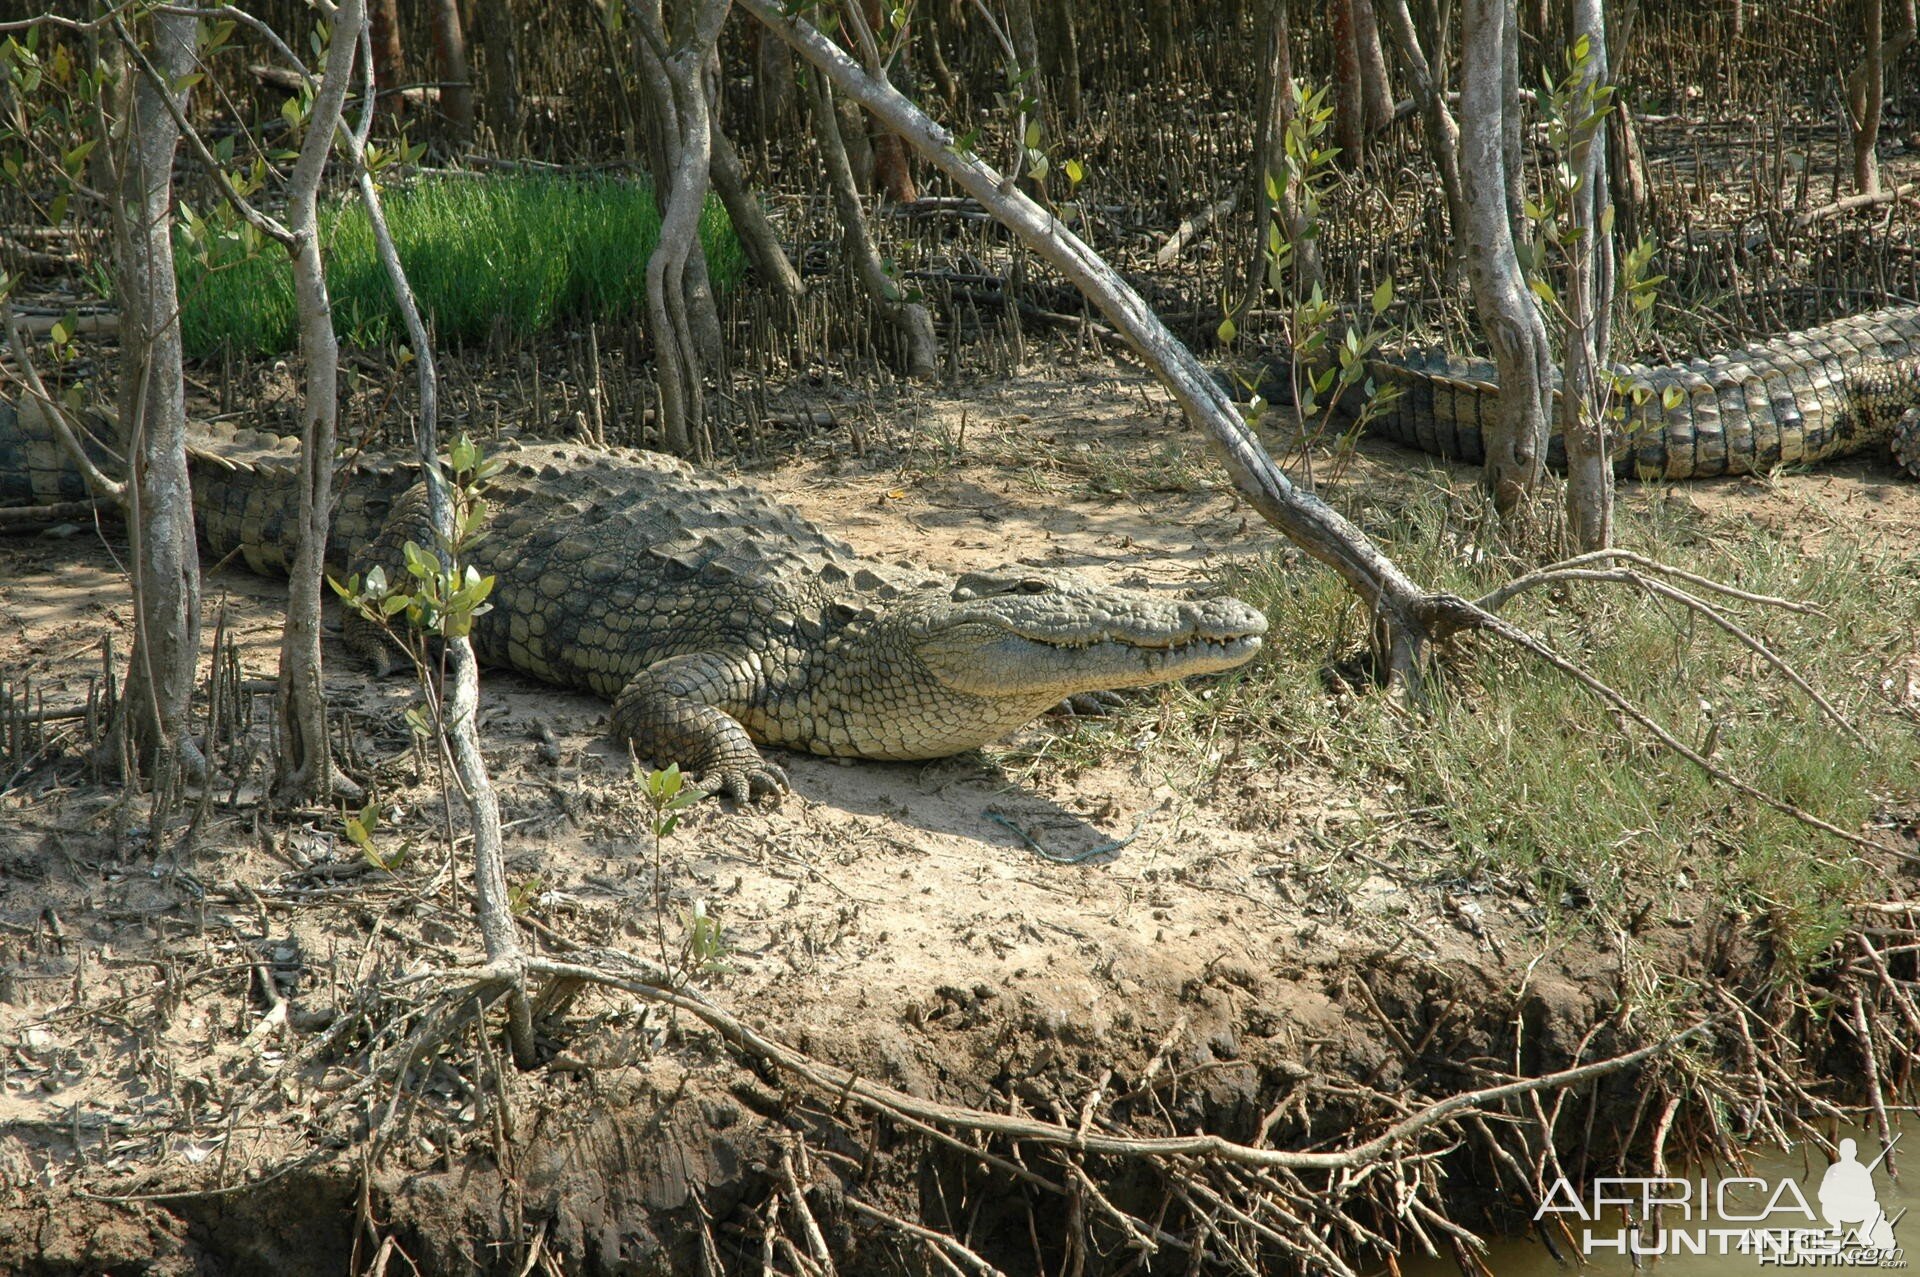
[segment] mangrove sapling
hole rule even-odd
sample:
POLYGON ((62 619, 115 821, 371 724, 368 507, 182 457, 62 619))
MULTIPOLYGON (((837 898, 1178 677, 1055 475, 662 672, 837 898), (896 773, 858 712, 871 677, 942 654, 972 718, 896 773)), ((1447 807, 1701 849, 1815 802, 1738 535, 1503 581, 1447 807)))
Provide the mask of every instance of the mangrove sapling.
MULTIPOLYGON (((477 661, 469 641, 474 618, 488 610, 494 577, 481 575, 462 558, 483 532, 487 511, 482 489, 501 464, 463 436, 450 449, 446 487, 447 513, 432 550, 408 540, 402 547, 407 580, 390 582, 381 566, 330 584, 348 607, 407 656, 424 700, 404 715, 415 737, 426 742, 442 768, 447 843, 451 852, 455 838, 448 771, 458 784, 474 828, 476 895, 493 978, 480 987, 463 990, 453 1000, 504 993, 509 997, 509 1034, 518 1064, 529 1068, 534 1061, 530 1014, 518 965, 519 949, 501 854, 498 807, 477 744, 477 661)), ((372 842, 375 807, 371 804, 346 823, 346 834, 375 866, 394 867, 372 842)))
POLYGON ((1293 268, 1306 288, 1325 282, 1317 238, 1306 234, 1294 189, 1271 179, 1286 166, 1285 142, 1296 99, 1288 0, 1267 0, 1260 24, 1265 36, 1260 68, 1254 147, 1246 178, 1246 191, 1256 215, 1239 293, 1221 317, 1242 329, 1266 292, 1270 261, 1268 223, 1279 222, 1287 241, 1296 246, 1293 268))
MULTIPOLYGON (((1309 250, 1317 241, 1323 196, 1338 176, 1334 164, 1338 149, 1322 145, 1333 115, 1326 88, 1311 90, 1289 84, 1291 102, 1278 151, 1278 167, 1265 176, 1267 205, 1291 213, 1267 219, 1262 285, 1277 301, 1282 320, 1281 341, 1289 355, 1282 369, 1283 387, 1299 418, 1298 455, 1303 488, 1314 490, 1313 457, 1340 416, 1349 420, 1337 441, 1334 480, 1344 467, 1361 432, 1400 392, 1390 384, 1376 384, 1368 375, 1368 359, 1396 334, 1383 320, 1395 297, 1390 277, 1375 288, 1363 326, 1336 329, 1337 309, 1328 298, 1309 250)), ((1248 408, 1249 424, 1257 428, 1268 406, 1256 386, 1248 408)), ((1231 316, 1222 320, 1216 334, 1231 349, 1239 333, 1231 316)))
POLYGON ((704 900, 694 900, 682 916, 684 935, 677 957, 670 949, 666 927, 669 901, 666 884, 664 850, 666 840, 676 831, 685 811, 707 796, 704 791, 687 784, 677 762, 660 769, 647 770, 630 757, 630 773, 647 805, 653 878, 653 902, 661 968, 673 979, 682 983, 690 973, 714 971, 724 966, 725 945, 718 920, 709 914, 704 900))
POLYGON ((1537 296, 1559 314, 1563 350, 1559 422, 1567 458, 1567 521, 1577 548, 1587 552, 1612 544, 1614 494, 1603 386, 1608 381, 1614 260, 1611 205, 1603 205, 1606 119, 1612 111, 1613 85, 1603 83, 1607 74, 1604 21, 1599 0, 1577 0, 1573 15, 1581 28, 1565 55, 1566 73, 1558 83, 1547 83, 1549 147, 1566 158, 1548 168, 1540 205, 1522 207, 1541 237, 1533 247, 1535 266, 1531 281, 1537 296), (1537 258, 1548 242, 1562 258, 1562 289, 1557 296, 1545 282, 1537 258))

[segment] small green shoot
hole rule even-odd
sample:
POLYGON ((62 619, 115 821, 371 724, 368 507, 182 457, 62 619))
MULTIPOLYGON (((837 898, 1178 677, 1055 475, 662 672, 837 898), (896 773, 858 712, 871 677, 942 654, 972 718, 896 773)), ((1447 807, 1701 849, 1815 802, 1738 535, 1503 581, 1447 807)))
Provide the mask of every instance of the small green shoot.
POLYGON ((379 813, 377 803, 370 800, 356 815, 347 818, 344 825, 345 834, 359 849, 364 860, 374 868, 390 874, 397 872, 406 862, 408 849, 405 844, 393 851, 384 853, 377 847, 373 836, 379 826, 379 813))

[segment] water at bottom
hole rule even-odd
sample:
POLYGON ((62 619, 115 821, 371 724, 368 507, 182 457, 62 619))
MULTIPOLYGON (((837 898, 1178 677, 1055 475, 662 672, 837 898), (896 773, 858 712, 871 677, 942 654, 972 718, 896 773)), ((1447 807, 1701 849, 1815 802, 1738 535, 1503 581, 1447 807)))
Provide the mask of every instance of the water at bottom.
MULTIPOLYGON (((1903 1140, 1896 1128, 1892 1171, 1878 1135, 1860 1129, 1837 1133, 1838 1156, 1810 1143, 1788 1151, 1757 1152, 1745 1171, 1710 1166, 1691 1168, 1684 1179, 1599 1181, 1583 1192, 1555 1185, 1544 1205, 1567 1229, 1551 1228, 1561 1249, 1578 1268, 1563 1267, 1537 1238, 1491 1240, 1485 1261, 1495 1277, 1558 1277, 1575 1270, 1583 1277, 1617 1277, 1650 1273, 1666 1277, 1750 1277, 1776 1270, 1841 1270, 1858 1273, 1908 1269, 1920 1250, 1920 1168, 1920 1142, 1903 1140), (1626 1213, 1643 1219, 1647 1202, 1663 1202, 1664 1233, 1629 1228, 1626 1213)), ((1408 1255, 1400 1267, 1405 1277, 1458 1277, 1454 1262, 1408 1255)))

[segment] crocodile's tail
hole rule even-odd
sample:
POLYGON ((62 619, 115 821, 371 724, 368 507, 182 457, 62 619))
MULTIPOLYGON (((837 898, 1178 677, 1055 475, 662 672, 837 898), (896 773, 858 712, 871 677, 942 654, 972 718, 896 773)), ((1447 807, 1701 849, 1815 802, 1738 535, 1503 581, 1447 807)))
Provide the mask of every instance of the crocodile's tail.
MULTIPOLYGON (((16 507, 58 504, 88 500, 92 495, 81 469, 69 458, 39 407, 29 400, 17 403, 0 397, 0 506, 16 507)), ((84 438, 93 464, 117 478, 123 466, 119 457, 90 434, 84 438)))
MULTIPOLYGON (((188 444, 189 477, 199 541, 215 561, 238 555, 256 573, 286 575, 298 544, 299 442, 294 438, 214 424, 196 424, 188 444)), ((81 469, 70 459, 43 411, 29 399, 14 403, 0 398, 0 506, 40 505, 85 500, 91 495, 81 469)), ((381 464, 360 467, 336 481, 336 503, 329 542, 328 561, 342 564, 377 533, 394 498, 414 481, 403 465, 381 464)), ((125 458, 117 444, 107 442, 112 423, 96 418, 82 439, 94 464, 112 478, 124 477, 125 458)))
MULTIPOLYGON (((1778 466, 1811 463, 1893 439, 1896 422, 1909 407, 1920 406, 1920 306, 1881 310, 1704 358, 1655 367, 1642 364, 1616 365, 1618 418, 1613 429, 1615 468, 1622 476, 1672 479, 1766 472, 1778 466)), ((1498 385, 1492 362, 1410 350, 1373 360, 1369 367, 1376 380, 1398 387, 1400 395, 1374 418, 1374 429, 1402 443, 1467 463, 1484 461, 1484 436, 1497 410, 1498 385)), ((1564 446, 1557 429, 1550 443, 1549 465, 1564 467, 1564 446)))

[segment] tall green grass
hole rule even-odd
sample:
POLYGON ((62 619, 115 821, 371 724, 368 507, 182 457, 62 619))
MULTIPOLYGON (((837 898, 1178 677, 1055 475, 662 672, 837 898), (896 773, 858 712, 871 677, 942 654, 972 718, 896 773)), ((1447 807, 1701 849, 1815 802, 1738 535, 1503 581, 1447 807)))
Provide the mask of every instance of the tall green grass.
MULTIPOLYGON (((660 218, 647 182, 516 174, 481 178, 425 178, 389 193, 384 204, 395 242, 417 298, 441 340, 458 343, 487 337, 497 326, 508 333, 531 334, 563 322, 629 318, 644 311, 646 262, 658 238, 660 218)), ((202 358, 226 347, 239 352, 274 355, 294 348, 297 332, 290 264, 271 243, 252 255, 228 239, 200 257, 181 247, 177 254, 186 353, 202 358)), ((348 345, 376 346, 404 336, 403 325, 375 251, 369 223, 357 199, 331 202, 321 212, 324 259, 337 335, 348 345)), ((723 208, 710 199, 701 219, 700 236, 716 289, 730 287, 744 273, 744 261, 723 208)))

